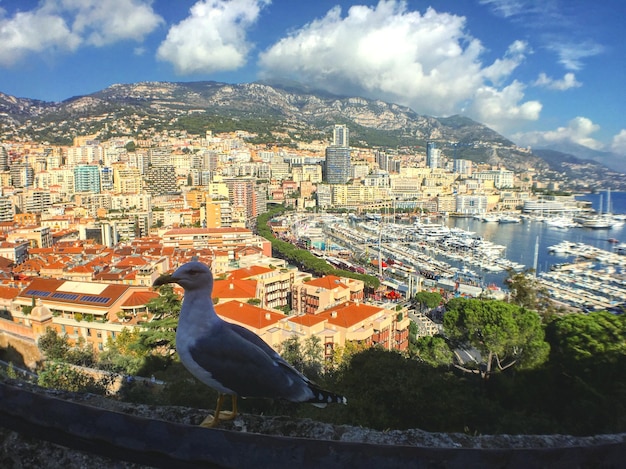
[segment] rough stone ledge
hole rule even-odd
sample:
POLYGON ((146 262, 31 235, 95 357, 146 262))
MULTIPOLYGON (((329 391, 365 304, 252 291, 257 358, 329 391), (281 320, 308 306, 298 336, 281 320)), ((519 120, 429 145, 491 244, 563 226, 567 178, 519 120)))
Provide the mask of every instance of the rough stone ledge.
MULTIPOLYGON (((109 421, 111 437, 129 423, 122 415, 139 418, 139 432, 145 429, 147 435, 161 435, 165 432, 174 432, 165 441, 175 440, 182 432, 192 440, 179 439, 178 443, 214 436, 222 443, 232 444, 231 450, 221 449, 228 454, 242 442, 234 440, 244 438, 244 448, 261 452, 267 450, 268 443, 278 445, 269 453, 276 457, 273 467, 279 467, 286 447, 301 451, 322 450, 329 454, 319 461, 329 467, 341 467, 371 450, 370 463, 377 458, 388 463, 383 467, 391 467, 415 458, 413 467, 573 467, 619 467, 618 462, 626 460, 626 434, 577 437, 566 435, 484 435, 474 436, 457 433, 431 433, 416 429, 383 432, 365 428, 329 424, 310 420, 244 414, 234 421, 223 423, 219 430, 200 429, 195 426, 208 414, 207 410, 179 407, 137 405, 95 395, 48 390, 21 383, 13 383, 9 386, 0 383, 0 467, 57 467, 60 462, 67 468, 90 467, 117 467, 121 468, 166 467, 172 462, 164 459, 136 461, 123 452, 111 455, 115 459, 106 459, 107 453, 102 451, 102 445, 85 446, 85 442, 73 449, 58 445, 53 435, 46 434, 43 438, 3 425, 6 415, 19 419, 14 409, 21 406, 38 411, 43 404, 35 396, 43 396, 45 403, 56 403, 56 420, 62 433, 65 428, 59 421, 65 418, 62 402, 75 403, 69 411, 74 419, 95 409, 96 416, 109 421), (334 452, 347 450, 348 456, 338 457, 334 452), (2 401, 15 403, 8 411, 2 401), (95 454, 84 453, 91 449, 96 449, 95 454), (43 461, 54 461, 54 465, 46 465, 43 461), (392 453, 396 459, 388 459, 392 453)), ((228 458, 199 465, 188 461, 175 467, 245 467, 228 458)), ((146 444, 137 434, 137 441, 131 443, 130 448, 146 444)), ((311 461, 310 454, 306 457, 302 454, 302 461, 311 461)), ((80 429, 90 434, 90 425, 80 429)), ((77 427, 91 423, 74 422, 77 427)), ((141 451, 154 451, 149 447, 142 447, 141 451)), ((85 439, 94 438, 95 434, 85 435, 85 439)), ((168 448, 158 448, 167 454, 168 448)))

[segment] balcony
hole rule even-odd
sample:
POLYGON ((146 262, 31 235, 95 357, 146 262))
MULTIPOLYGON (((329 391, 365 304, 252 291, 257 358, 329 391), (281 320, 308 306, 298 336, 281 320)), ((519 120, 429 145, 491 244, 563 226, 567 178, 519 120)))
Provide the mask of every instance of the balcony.
POLYGON ((371 338, 373 332, 374 331, 370 328, 361 327, 354 330, 350 331, 346 333, 346 340, 355 341, 365 341, 371 338))

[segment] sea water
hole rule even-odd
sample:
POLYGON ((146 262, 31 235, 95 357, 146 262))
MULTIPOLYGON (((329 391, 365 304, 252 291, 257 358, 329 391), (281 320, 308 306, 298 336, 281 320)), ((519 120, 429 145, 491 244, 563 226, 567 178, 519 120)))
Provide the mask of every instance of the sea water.
MULTIPOLYGON (((610 252, 616 244, 608 241, 614 238, 621 243, 626 243, 626 225, 604 229, 595 229, 576 227, 565 229, 552 227, 543 222, 526 219, 519 223, 500 224, 496 223, 487 223, 471 218, 458 218, 450 217, 447 222, 448 227, 456 227, 476 233, 484 239, 506 247, 505 257, 511 260, 525 265, 528 269, 535 268, 538 273, 549 270, 552 265, 572 261, 573 257, 558 256, 549 253, 548 248, 565 240, 573 242, 587 244, 610 252), (537 252, 537 259, 535 267, 535 252, 537 252)), ((615 214, 626 214, 626 192, 616 192, 610 194, 611 212, 615 214)), ((587 200, 592 202, 592 207, 597 211, 607 212, 607 193, 593 194, 576 197, 580 200, 587 200), (603 206, 600 211, 601 201, 603 206)), ((501 273, 481 272, 485 283, 494 283, 501 286, 503 281, 507 274, 501 273)))

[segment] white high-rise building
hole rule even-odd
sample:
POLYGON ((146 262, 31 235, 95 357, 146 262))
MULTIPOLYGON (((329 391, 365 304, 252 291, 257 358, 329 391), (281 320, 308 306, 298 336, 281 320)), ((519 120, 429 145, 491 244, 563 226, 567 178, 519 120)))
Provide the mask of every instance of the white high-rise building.
POLYGON ((339 124, 335 124, 333 131, 333 141, 332 145, 340 147, 349 147, 349 131, 348 126, 339 124))

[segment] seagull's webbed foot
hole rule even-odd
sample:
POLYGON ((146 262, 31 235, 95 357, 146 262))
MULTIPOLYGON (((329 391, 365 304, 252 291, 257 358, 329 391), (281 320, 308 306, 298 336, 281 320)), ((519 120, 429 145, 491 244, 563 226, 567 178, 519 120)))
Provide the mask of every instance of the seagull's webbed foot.
POLYGON ((222 411, 221 409, 223 404, 224 398, 226 395, 222 393, 219 393, 214 414, 206 417, 200 424, 200 426, 208 428, 212 428, 217 426, 220 421, 225 421, 234 419, 237 415, 237 395, 231 395, 232 403, 232 411, 222 411))

